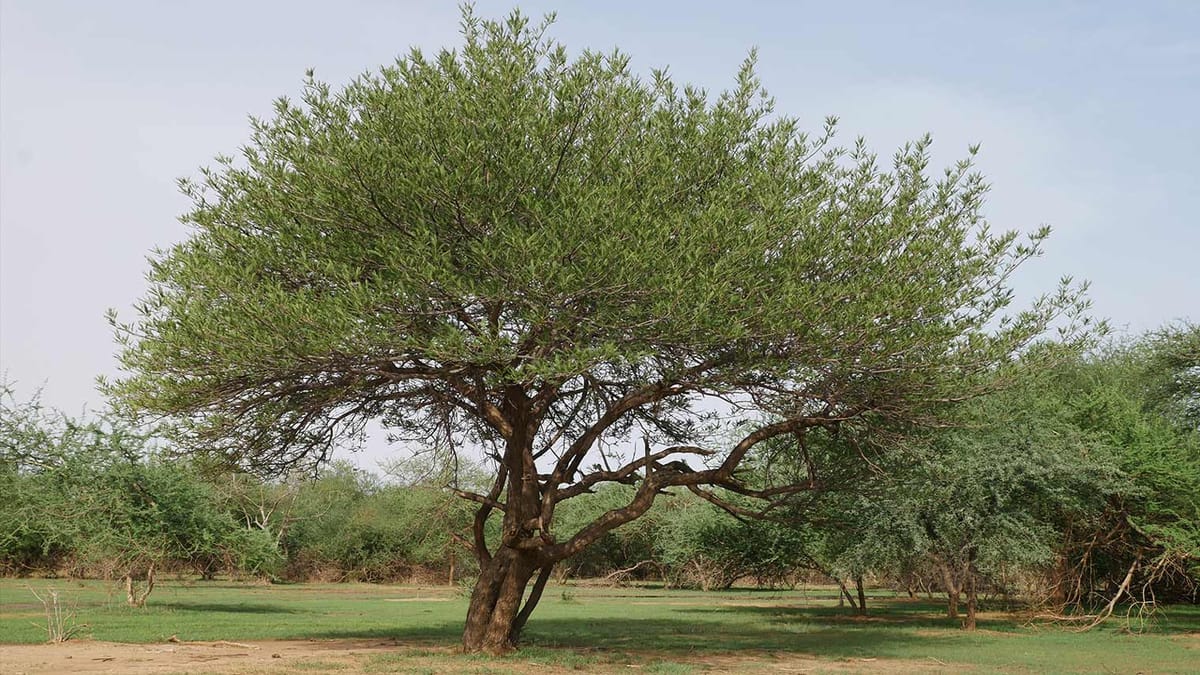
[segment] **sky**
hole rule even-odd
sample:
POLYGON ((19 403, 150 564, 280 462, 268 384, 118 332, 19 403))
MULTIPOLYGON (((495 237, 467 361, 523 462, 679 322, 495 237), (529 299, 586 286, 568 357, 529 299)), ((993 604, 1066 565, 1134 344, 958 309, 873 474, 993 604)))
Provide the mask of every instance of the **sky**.
MULTIPOLYGON (((1200 2, 657 2, 477 2, 478 14, 499 18, 516 6, 534 16, 557 12, 550 34, 573 51, 622 49, 639 73, 666 66, 676 79, 716 92, 732 84, 739 65, 753 47, 758 49, 758 73, 781 111, 815 132, 827 115, 839 116, 842 143, 861 135, 882 157, 929 131, 934 139, 934 164, 950 164, 981 143, 978 166, 993 184, 986 212, 994 228, 1030 231, 1048 223, 1054 231, 1044 256, 1028 265, 1014 282, 1019 299, 1027 302, 1065 275, 1090 281, 1095 314, 1134 334, 1174 320, 1200 321, 1200 2)), ((0 371, 22 399, 41 389, 43 402, 73 414, 105 407, 93 384, 97 375, 115 375, 114 343, 103 313, 111 307, 126 319, 145 288, 146 255, 189 234, 177 219, 190 205, 176 190, 176 179, 195 175, 218 154, 234 154, 249 137, 248 115, 268 116, 275 97, 298 94, 307 68, 335 86, 419 47, 427 52, 460 44, 458 7, 452 2, 177 2, 0 0, 0 371)), ((375 446, 356 460, 368 466, 388 451, 375 446)))

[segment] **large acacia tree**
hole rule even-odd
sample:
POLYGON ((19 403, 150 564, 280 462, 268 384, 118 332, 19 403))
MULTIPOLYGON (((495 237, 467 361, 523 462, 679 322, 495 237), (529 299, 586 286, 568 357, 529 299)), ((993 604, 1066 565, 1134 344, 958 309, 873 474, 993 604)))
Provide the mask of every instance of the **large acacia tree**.
POLYGON ((569 54, 518 13, 494 23, 466 13, 461 47, 429 56, 416 51, 339 89, 308 77, 302 101, 278 100, 273 118, 252 121, 253 136, 238 158, 223 158, 182 189, 194 200, 187 240, 152 257, 149 289, 135 321, 117 325, 126 375, 111 390, 130 407, 175 418, 179 442, 270 471, 327 458, 331 449, 377 419, 397 436, 440 448, 482 447, 495 461, 490 489, 457 492, 478 505, 472 545, 481 569, 463 635, 466 649, 500 651, 514 645, 555 564, 645 512, 664 489, 682 485, 718 502, 729 492, 778 500, 811 484, 744 485, 736 469, 754 446, 764 440, 842 424, 931 421, 938 405, 968 395, 973 374, 995 370, 1079 300, 1064 288, 1006 319, 1010 273, 1037 251, 1045 230, 1025 239, 989 231, 979 211, 987 186, 965 160, 932 179, 927 172, 929 139, 902 148, 890 165, 880 165, 861 142, 845 150, 834 145, 832 121, 810 138, 793 118, 776 115, 747 60, 730 90, 717 96, 675 84, 662 70, 639 78, 620 52, 569 54), (608 480, 637 485, 630 500, 571 533, 555 530, 555 507, 608 480), (709 421, 722 410, 761 421, 719 431, 709 421), (488 540, 484 524, 502 513, 500 537, 488 540))

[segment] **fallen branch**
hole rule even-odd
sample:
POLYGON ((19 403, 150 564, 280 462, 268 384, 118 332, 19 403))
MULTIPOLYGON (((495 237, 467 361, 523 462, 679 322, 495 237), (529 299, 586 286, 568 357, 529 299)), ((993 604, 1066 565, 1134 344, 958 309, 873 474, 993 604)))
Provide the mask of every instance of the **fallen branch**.
POLYGON ((219 647, 232 647, 248 649, 260 649, 260 647, 255 645, 224 640, 220 640, 212 642, 199 641, 193 642, 181 640, 177 635, 172 635, 165 640, 170 643, 198 646, 219 647))
POLYGON ((647 564, 655 565, 659 564, 655 561, 651 560, 643 560, 630 567, 617 570, 603 577, 603 581, 608 582, 621 575, 630 573, 647 564))
POLYGON ((1141 561, 1142 555, 1141 551, 1139 551, 1117 591, 1110 600, 1108 604, 1088 625, 1075 629, 1076 632, 1085 632, 1097 626, 1110 616, 1121 597, 1129 593, 1130 586, 1135 572, 1141 561))
POLYGON ((221 640, 211 643, 211 646, 218 647, 232 647, 252 649, 259 649, 260 647, 253 645, 223 640, 221 640))

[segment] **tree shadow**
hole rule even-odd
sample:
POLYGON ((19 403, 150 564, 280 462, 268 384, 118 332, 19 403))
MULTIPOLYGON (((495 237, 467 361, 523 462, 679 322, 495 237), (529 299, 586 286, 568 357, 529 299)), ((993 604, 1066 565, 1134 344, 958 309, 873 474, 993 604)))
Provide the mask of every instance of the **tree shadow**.
MULTIPOLYGON (((721 614, 731 612, 755 617, 755 621, 789 626, 881 628, 888 627, 904 627, 916 629, 958 629, 962 620, 946 617, 944 606, 922 603, 889 604, 883 608, 871 609, 868 602, 869 611, 867 615, 858 615, 848 608, 832 607, 746 606, 705 607, 685 608, 680 612, 713 616, 712 621, 722 621, 721 614)), ((1009 618, 995 619, 979 617, 979 628, 999 632, 1011 632, 1019 630, 1019 625, 1009 618)))
POLYGON ((1179 604, 1165 606, 1159 609, 1152 619, 1155 631, 1160 632, 1196 634, 1200 632, 1200 604, 1194 604, 1188 605, 1179 604))
MULTIPOLYGON (((872 656, 911 651, 914 641, 935 643, 945 636, 922 636, 889 630, 887 626, 829 626, 815 621, 806 626, 782 625, 750 616, 732 620, 728 614, 746 608, 732 608, 724 610, 711 610, 712 618, 698 620, 686 612, 678 618, 637 619, 589 618, 532 617, 522 642, 524 646, 594 652, 652 652, 673 655, 689 655, 737 652, 775 652, 800 653, 835 658, 872 656), (896 649, 886 649, 888 644, 897 644, 896 649)), ((462 633, 462 622, 450 622, 436 625, 413 627, 325 630, 308 635, 314 639, 370 639, 389 640, 408 646, 440 646, 457 645, 462 633)), ((787 621, 782 616, 779 624, 787 621)))
POLYGON ((164 610, 178 612, 201 613, 215 612, 220 613, 255 614, 294 614, 313 613, 308 611, 276 605, 257 603, 252 604, 230 603, 210 603, 184 602, 177 601, 155 605, 164 610))
MULTIPOLYGON (((762 650, 835 656, 859 656, 888 649, 888 645, 929 646, 977 639, 977 634, 960 630, 960 619, 950 619, 943 614, 943 605, 925 601, 888 602, 866 617, 854 615, 844 608, 735 605, 675 608, 676 617, 657 618, 589 617, 584 609, 577 618, 534 613, 525 632, 525 643, 547 647, 598 648, 676 652, 720 652, 744 650, 762 650)), ((385 639, 405 643, 449 644, 458 642, 464 624, 458 621, 418 626, 351 628, 313 632, 309 637, 321 639, 385 639)), ((1200 629, 1200 606, 1172 606, 1163 611, 1150 627, 1152 633, 1169 635, 1193 633, 1200 629)), ((994 617, 982 615, 977 626, 982 633, 1023 634, 1027 630, 1010 616, 994 617)), ((188 605, 191 611, 210 606, 218 611, 295 611, 285 609, 270 610, 257 607, 188 605)), ((1122 630, 1115 624, 1100 630, 1111 632, 1122 630)))
POLYGON ((308 639, 329 640, 354 639, 370 639, 389 640, 406 645, 415 646, 444 646, 458 643, 462 634, 464 625, 461 621, 416 627, 378 628, 323 630, 306 635, 308 639))
POLYGON ((538 646, 575 648, 596 647, 634 651, 649 650, 673 654, 686 654, 761 651, 811 654, 815 656, 842 657, 878 656, 890 651, 909 652, 914 641, 937 641, 940 637, 923 637, 912 633, 884 630, 879 627, 813 625, 805 626, 752 623, 741 621, 697 621, 682 617, 678 619, 648 619, 552 620, 538 623, 532 618, 527 633, 527 642, 538 646), (907 648, 887 649, 888 644, 905 643, 907 648))

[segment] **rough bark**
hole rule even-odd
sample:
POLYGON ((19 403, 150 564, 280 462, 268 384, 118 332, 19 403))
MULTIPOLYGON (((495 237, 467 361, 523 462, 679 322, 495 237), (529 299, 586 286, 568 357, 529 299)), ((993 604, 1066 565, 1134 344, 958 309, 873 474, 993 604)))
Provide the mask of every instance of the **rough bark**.
POLYGON ((857 614, 863 616, 867 616, 867 608, 864 584, 862 576, 855 576, 855 582, 858 599, 857 614))
POLYGON ((482 651, 495 654, 507 652, 514 647, 513 637, 524 591, 535 569, 532 562, 515 550, 502 548, 492 559, 491 563, 481 573, 473 592, 463 637, 463 648, 469 652, 482 651))
POLYGON ((551 542, 541 530, 539 510, 541 499, 531 441, 536 433, 536 419, 530 416, 528 400, 521 391, 512 391, 506 396, 503 411, 507 429, 502 471, 488 499, 494 502, 503 490, 506 495, 500 544, 495 553, 489 553, 484 542, 482 528, 493 505, 482 504, 475 523, 476 555, 480 564, 480 576, 473 591, 463 636, 463 649, 469 652, 481 651, 496 654, 506 652, 514 648, 522 627, 539 599, 552 565, 541 552, 551 542), (543 569, 534 593, 522 609, 525 590, 535 571, 543 569))
POLYGON ((943 576, 943 580, 948 599, 947 608, 947 612, 948 618, 955 619, 959 617, 959 613, 958 609, 961 589, 952 571, 949 566, 943 563, 937 564, 943 576))
POLYGON ((545 587, 553 572, 553 563, 542 566, 538 577, 530 594, 516 618, 510 631, 509 642, 514 645, 518 643, 523 629, 529 617, 539 602, 545 587))

